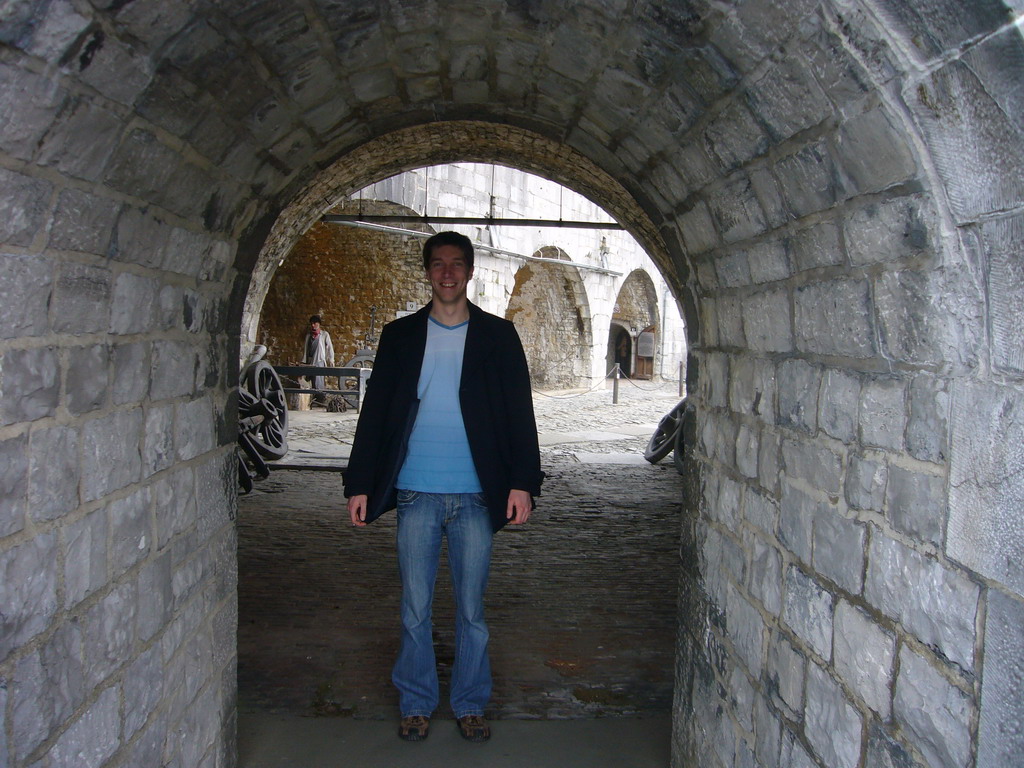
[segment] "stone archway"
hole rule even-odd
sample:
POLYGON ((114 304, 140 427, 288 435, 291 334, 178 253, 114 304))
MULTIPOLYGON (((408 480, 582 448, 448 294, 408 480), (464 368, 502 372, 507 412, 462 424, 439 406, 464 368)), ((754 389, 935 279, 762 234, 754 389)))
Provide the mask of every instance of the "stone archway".
POLYGON ((608 359, 609 367, 617 362, 626 376, 638 375, 645 378, 651 378, 655 369, 653 353, 647 361, 639 358, 639 337, 644 332, 656 334, 660 323, 656 290, 650 276, 642 270, 634 270, 623 280, 615 302, 608 347, 608 359))
MULTIPOLYGON (((538 388, 563 389, 575 387, 589 375, 591 340, 588 305, 581 278, 577 271, 550 264, 533 262, 520 267, 516 274, 505 317, 514 322, 526 349, 533 385, 538 388)), ((554 248, 542 248, 535 256, 569 261, 568 256, 554 248)))

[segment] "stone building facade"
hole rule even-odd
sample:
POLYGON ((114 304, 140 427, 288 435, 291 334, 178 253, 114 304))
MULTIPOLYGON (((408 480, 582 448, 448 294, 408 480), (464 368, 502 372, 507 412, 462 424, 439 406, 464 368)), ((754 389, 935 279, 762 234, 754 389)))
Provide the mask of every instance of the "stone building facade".
MULTIPOLYGON (((513 320, 522 339, 535 387, 553 389, 591 386, 611 374, 613 338, 625 331, 628 350, 621 371, 630 376, 638 365, 634 347, 638 333, 650 326, 654 344, 650 359, 639 361, 646 378, 677 380, 686 354, 685 325, 668 285, 634 238, 622 230, 454 223, 443 227, 460 231, 482 246, 475 252, 475 275, 469 286, 470 299, 489 312, 513 320), (550 263, 552 259, 566 262, 566 267, 550 263)), ((269 346, 268 359, 277 362, 299 360, 308 317, 313 311, 322 315, 335 345, 339 366, 374 343, 371 337, 388 321, 429 299, 419 255, 423 240, 414 236, 319 222, 303 235, 275 271, 259 316, 254 342, 269 346)), ((494 164, 457 163, 410 171, 366 187, 327 213, 369 217, 410 216, 612 222, 609 216, 588 199, 546 179, 494 164)), ((416 231, 430 233, 439 229, 415 222, 416 231)), ((408 222, 382 224, 393 229, 408 228, 408 222)), ((255 324, 246 316, 243 327, 255 324)))
POLYGON ((236 600, 234 455, 237 359, 278 264, 322 213, 365 186, 412 168, 451 162, 502 162, 565 184, 607 209, 649 253, 687 315, 692 416, 683 506, 673 765, 1004 767, 1022 763, 1024 590, 1021 502, 1024 492, 1024 356, 1019 333, 1024 305, 1024 146, 1020 86, 1024 70, 1019 3, 902 0, 473 2, 175 1, 24 0, 3 5, 0 44, 0 763, 14 767, 234 766, 236 600))

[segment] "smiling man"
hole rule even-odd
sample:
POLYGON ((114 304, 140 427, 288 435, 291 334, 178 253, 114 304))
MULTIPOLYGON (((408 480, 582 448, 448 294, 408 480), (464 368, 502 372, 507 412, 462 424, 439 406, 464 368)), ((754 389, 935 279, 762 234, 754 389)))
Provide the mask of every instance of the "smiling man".
POLYGON ((450 703, 462 737, 480 743, 491 737, 484 713, 491 694, 491 675, 487 648, 489 635, 482 611, 489 571, 492 535, 508 523, 519 525, 529 520, 542 480, 530 382, 523 348, 512 322, 484 312, 467 300, 467 287, 473 275, 474 255, 471 240, 455 232, 441 232, 424 243, 423 262, 433 299, 421 311, 390 323, 383 329, 346 473, 345 486, 351 523, 360 528, 397 505, 398 522, 397 545, 401 584, 401 647, 391 677, 399 692, 401 738, 411 741, 425 740, 439 697, 431 618, 433 594, 443 538, 447 537, 449 565, 457 607, 455 657, 451 676, 450 703))

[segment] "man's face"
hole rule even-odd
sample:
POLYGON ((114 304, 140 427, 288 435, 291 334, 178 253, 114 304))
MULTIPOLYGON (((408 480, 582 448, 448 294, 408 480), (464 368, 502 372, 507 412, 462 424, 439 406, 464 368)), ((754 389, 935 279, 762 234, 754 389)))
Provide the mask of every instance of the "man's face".
POLYGON ((434 301, 441 304, 457 304, 466 299, 468 283, 474 273, 469 267, 462 249, 452 245, 442 245, 434 248, 428 263, 427 276, 431 286, 434 301))
POLYGON ((311 327, 311 331, 315 333, 316 332, 320 330, 320 323, 318 322, 311 322, 310 327, 311 327))

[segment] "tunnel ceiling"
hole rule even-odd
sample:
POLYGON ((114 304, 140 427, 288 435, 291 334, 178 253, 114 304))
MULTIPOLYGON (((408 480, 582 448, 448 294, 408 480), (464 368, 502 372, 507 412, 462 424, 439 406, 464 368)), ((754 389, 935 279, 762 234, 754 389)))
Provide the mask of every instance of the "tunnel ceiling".
MULTIPOLYGON (((457 160, 503 161, 546 175, 591 197, 623 222, 649 248, 674 290, 706 282, 692 256, 784 226, 853 197, 922 185, 936 169, 918 158, 923 139, 935 146, 937 170, 966 161, 982 179, 993 157, 980 150, 964 161, 946 118, 967 89, 983 90, 959 71, 932 77, 933 58, 957 43, 1012 27, 1009 11, 999 2, 974 3, 969 12, 955 4, 800 0, 728 2, 420 0, 330 0, 95 2, 23 2, 6 5, 0 41, 29 55, 29 69, 9 93, 30 92, 58 69, 63 77, 35 107, 37 123, 6 142, 26 159, 43 144, 42 161, 67 171, 95 174, 106 152, 104 184, 188 220, 242 240, 237 263, 246 281, 280 212, 302 200, 296 220, 310 221, 347 190, 416 165, 457 160), (61 155, 60 138, 91 130, 93 162, 61 155), (448 132, 442 124, 491 128, 448 132)), ((946 183, 956 216, 1020 202, 1021 184, 1013 180, 1019 157, 982 191, 946 183)), ((971 114, 994 146, 1002 137, 1016 95, 1006 87, 985 100, 991 114, 971 114)))

